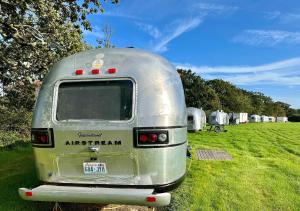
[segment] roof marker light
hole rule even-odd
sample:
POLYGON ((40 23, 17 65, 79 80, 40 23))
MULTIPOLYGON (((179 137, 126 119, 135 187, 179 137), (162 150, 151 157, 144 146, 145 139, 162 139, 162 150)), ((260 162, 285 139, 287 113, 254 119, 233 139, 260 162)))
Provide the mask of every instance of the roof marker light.
POLYGON ((85 71, 81 69, 77 69, 75 72, 76 75, 82 75, 84 72, 85 71))
POLYGON ((110 68, 106 71, 110 74, 113 74, 117 72, 117 69, 115 68, 110 68))
POLYGON ((100 73, 100 69, 92 69, 91 73, 94 74, 99 74, 100 73))

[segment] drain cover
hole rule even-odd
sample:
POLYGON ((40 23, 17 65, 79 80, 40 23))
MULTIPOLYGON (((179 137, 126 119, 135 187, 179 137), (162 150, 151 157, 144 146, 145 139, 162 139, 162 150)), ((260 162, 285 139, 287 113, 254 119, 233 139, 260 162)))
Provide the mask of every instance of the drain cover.
POLYGON ((198 160, 232 160, 232 156, 226 152, 225 151, 217 150, 197 150, 196 153, 198 160))

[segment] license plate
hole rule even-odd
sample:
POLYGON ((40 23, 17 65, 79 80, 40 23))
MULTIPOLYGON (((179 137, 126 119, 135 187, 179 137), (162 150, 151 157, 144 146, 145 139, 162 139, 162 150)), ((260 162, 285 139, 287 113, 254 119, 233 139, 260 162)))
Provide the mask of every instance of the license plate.
POLYGON ((106 174, 107 172, 106 165, 105 163, 93 162, 84 162, 83 165, 84 174, 106 174))

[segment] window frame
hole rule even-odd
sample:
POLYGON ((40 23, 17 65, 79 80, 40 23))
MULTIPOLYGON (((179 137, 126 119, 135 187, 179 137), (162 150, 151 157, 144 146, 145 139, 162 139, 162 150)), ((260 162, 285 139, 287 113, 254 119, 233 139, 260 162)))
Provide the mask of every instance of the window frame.
POLYGON ((99 79, 99 78, 78 79, 63 79, 56 82, 54 86, 53 100, 52 111, 52 121, 57 124, 70 123, 88 123, 92 122, 105 123, 127 123, 132 122, 135 117, 135 113, 136 97, 136 83, 134 79, 129 77, 126 77, 122 78, 103 78, 99 79), (127 120, 113 120, 93 119, 78 119, 62 120, 58 120, 56 115, 57 113, 58 97, 59 87, 62 83, 66 83, 70 82, 70 83, 74 82, 78 83, 83 82, 87 82, 108 81, 125 81, 128 80, 132 82, 133 89, 132 96, 132 105, 131 118, 127 120))

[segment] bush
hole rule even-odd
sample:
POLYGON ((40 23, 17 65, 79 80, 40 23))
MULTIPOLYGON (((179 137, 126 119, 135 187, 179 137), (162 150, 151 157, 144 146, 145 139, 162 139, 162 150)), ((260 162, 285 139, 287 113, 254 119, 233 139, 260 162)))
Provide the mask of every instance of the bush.
POLYGON ((5 131, 10 131, 19 133, 22 136, 29 136, 30 134, 31 122, 32 116, 32 112, 31 112, 24 108, 14 109, 10 109, 7 107, 3 106, 1 107, 0 108, 0 130, 5 131))
POLYGON ((6 131, 0 130, 0 148, 9 148, 9 147, 14 145, 19 144, 29 143, 30 141, 30 140, 29 136, 20 134, 20 133, 13 131, 6 131))
POLYGON ((7 105, 6 107, 4 103, 0 107, 0 148, 9 148, 17 144, 29 143, 30 137, 31 122, 32 116, 32 112, 27 110, 26 108, 19 108, 17 109, 7 105))

